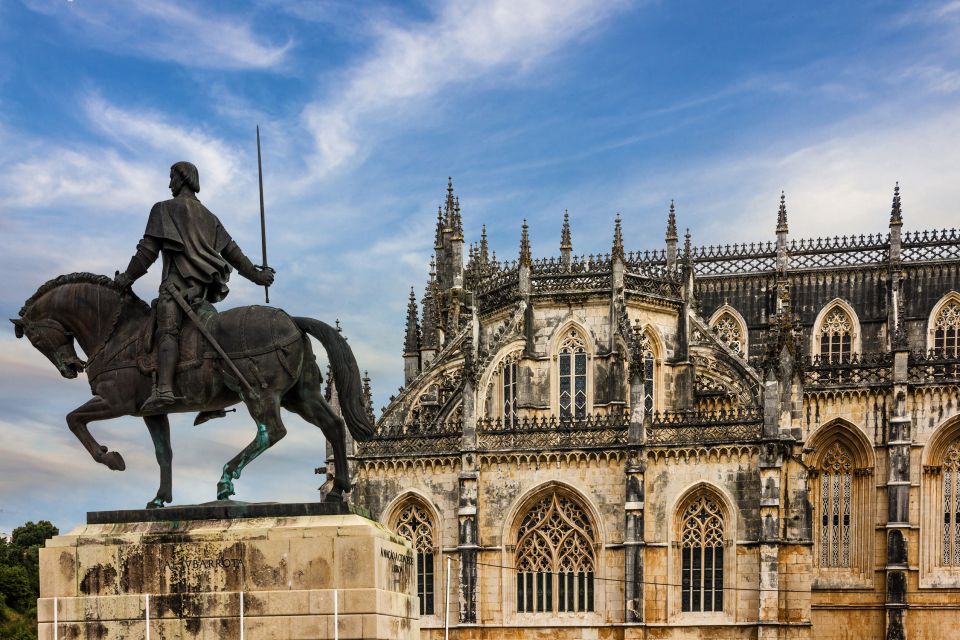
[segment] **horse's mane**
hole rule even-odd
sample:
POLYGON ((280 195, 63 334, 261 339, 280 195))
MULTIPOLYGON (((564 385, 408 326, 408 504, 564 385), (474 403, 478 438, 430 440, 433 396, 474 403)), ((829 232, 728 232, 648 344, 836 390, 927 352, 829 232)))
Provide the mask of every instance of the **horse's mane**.
POLYGON ((91 284, 105 287, 122 295, 126 293, 130 302, 145 312, 149 312, 149 306, 131 290, 125 290, 118 286, 112 279, 107 276, 84 272, 78 272, 55 277, 41 285, 33 295, 27 300, 18 315, 23 316, 27 310, 36 300, 50 291, 64 285, 73 284, 91 284))

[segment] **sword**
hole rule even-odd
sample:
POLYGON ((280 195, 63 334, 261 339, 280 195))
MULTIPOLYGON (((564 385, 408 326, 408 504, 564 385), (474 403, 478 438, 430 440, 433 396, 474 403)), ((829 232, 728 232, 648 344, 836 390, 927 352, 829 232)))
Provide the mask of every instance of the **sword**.
MULTIPOLYGON (((267 250, 265 226, 265 215, 264 200, 263 179, 261 153, 261 147, 259 129, 259 124, 256 129, 258 165, 259 190, 260 206, 260 213, 262 248, 262 265, 257 265, 260 269, 274 271, 268 266, 267 257, 267 250)), ((269 286, 265 285, 265 303, 269 304, 269 286)))
POLYGON ((174 300, 187 316, 197 327, 203 337, 208 341, 231 371, 253 397, 257 392, 238 369, 236 365, 205 326, 175 285, 172 283, 168 283, 165 288, 174 300))

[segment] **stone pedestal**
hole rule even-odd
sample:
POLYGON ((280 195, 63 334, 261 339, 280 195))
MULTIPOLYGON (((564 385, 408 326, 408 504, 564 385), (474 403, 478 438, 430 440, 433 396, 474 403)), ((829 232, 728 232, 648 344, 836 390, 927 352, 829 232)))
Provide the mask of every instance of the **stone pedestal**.
POLYGON ((340 504, 280 505, 243 505, 216 503, 204 506, 133 512, 88 513, 88 524, 50 540, 40 554, 41 596, 38 602, 39 639, 165 640, 184 639, 333 639, 336 609, 338 638, 417 639, 419 635, 419 608, 416 593, 415 555, 408 542, 363 515, 362 509, 340 504))

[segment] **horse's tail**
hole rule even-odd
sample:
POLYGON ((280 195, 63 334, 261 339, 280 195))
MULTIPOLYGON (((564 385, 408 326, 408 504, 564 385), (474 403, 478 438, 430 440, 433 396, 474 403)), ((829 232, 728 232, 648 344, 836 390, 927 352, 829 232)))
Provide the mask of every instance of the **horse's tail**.
POLYGON ((361 377, 355 358, 347 342, 338 330, 323 322, 312 318, 302 317, 294 317, 294 321, 299 328, 319 340, 327 352, 338 395, 342 415, 351 434, 355 440, 362 441, 368 440, 373 436, 375 428, 364 409, 362 399, 361 377))

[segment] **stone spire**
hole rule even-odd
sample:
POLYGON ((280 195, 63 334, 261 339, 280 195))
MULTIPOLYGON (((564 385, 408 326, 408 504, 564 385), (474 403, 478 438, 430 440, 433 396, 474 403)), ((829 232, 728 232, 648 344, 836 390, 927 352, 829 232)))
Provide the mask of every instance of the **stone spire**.
POLYGON ((667 229, 665 238, 668 243, 672 241, 675 243, 678 239, 676 221, 675 201, 672 198, 668 214, 667 229))
POLYGON ((371 382, 367 371, 365 370, 362 380, 363 386, 363 401, 366 414, 371 423, 375 423, 375 416, 373 408, 371 382))
POLYGON ((777 221, 776 234, 777 238, 776 249, 777 254, 776 259, 777 269, 780 274, 785 273, 788 267, 787 240, 788 233, 787 212, 785 201, 785 192, 781 191, 780 202, 777 217, 777 221))
POLYGON ((455 214, 455 206, 454 191, 452 183, 452 177, 448 176, 448 180, 447 193, 444 208, 444 223, 446 228, 451 229, 453 226, 453 218, 455 214))
POLYGON ((692 263, 692 251, 691 236, 689 228, 687 228, 685 233, 685 237, 683 255, 685 262, 692 263))
POLYGON ((443 249, 443 245, 444 223, 443 219, 442 208, 438 206, 437 218, 435 234, 435 250, 439 251, 443 249))
POLYGON ((569 215, 568 210, 565 209, 562 229, 561 234, 561 245, 560 243, 561 260, 562 264, 568 269, 570 265, 572 256, 572 241, 569 220, 569 215))
POLYGON ((482 227, 480 244, 479 247, 479 259, 485 266, 489 260, 489 248, 486 228, 485 223, 482 227))
POLYGON ((412 286, 410 290, 407 312, 404 351, 404 355, 418 354, 420 346, 420 327, 418 321, 418 309, 414 289, 412 286))
POLYGON ((611 255, 614 260, 619 259, 623 262, 625 259, 625 254, 622 233, 621 217, 619 213, 616 214, 613 243, 611 255))
POLYGON ((787 215, 787 211, 785 203, 785 192, 781 191, 780 205, 778 211, 777 226, 776 230, 778 234, 788 232, 787 215))
POLYGON ((451 223, 452 233, 452 239, 463 239, 462 219, 459 200, 459 196, 456 196, 455 199, 452 219, 451 223))
POLYGON ((429 279, 422 303, 422 321, 421 358, 422 366, 426 366, 427 362, 433 357, 439 344, 437 332, 437 315, 435 295, 436 281, 436 262, 431 258, 429 279))
POLYGON ((899 182, 896 182, 893 197, 891 214, 890 219, 890 226, 902 226, 903 222, 902 218, 901 203, 901 199, 899 186, 899 182))
POLYGON ((520 249, 519 260, 520 266, 531 266, 532 260, 528 231, 528 226, 525 218, 522 225, 520 249))
POLYGON ((667 228, 665 239, 666 241, 666 265, 668 270, 672 270, 676 269, 677 263, 677 247, 678 237, 677 233, 675 205, 672 199, 668 215, 667 228))

